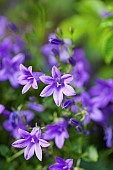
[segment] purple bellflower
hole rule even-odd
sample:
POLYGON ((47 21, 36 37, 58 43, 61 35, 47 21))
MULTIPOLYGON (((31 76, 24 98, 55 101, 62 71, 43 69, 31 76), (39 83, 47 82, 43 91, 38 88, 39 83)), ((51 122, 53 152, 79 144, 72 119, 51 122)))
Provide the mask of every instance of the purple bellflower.
POLYGON ((65 138, 69 138, 69 136, 68 132, 66 128, 67 128, 67 123, 63 118, 62 120, 52 125, 48 125, 47 128, 47 129, 43 135, 43 138, 46 140, 51 140, 55 138, 55 142, 56 146, 60 149, 62 148, 64 144, 65 138))
POLYGON ((62 39, 56 38, 50 38, 49 41, 51 44, 62 45, 64 44, 64 41, 62 39))
POLYGON ((104 80, 100 79, 97 79, 96 81, 96 85, 91 88, 90 92, 93 97, 93 101, 99 108, 103 108, 107 106, 110 102, 113 103, 113 79, 104 80))
POLYGON ((26 128, 26 124, 29 124, 30 122, 34 117, 34 113, 31 111, 27 110, 23 110, 19 112, 17 111, 10 112, 6 110, 2 113, 8 118, 8 119, 3 122, 3 126, 7 131, 11 132, 12 136, 16 139, 20 138, 20 134, 18 133, 18 129, 20 128, 25 130, 26 128))
POLYGON ((9 57, 8 58, 12 56, 11 54, 12 48, 12 42, 11 37, 5 37, 0 43, 0 57, 1 59, 5 58, 9 57))
POLYGON ((43 90, 40 95, 42 97, 47 97, 51 95, 53 92, 53 97, 55 102, 57 106, 60 106, 62 102, 63 98, 63 94, 67 96, 72 96, 76 95, 76 94, 73 88, 69 85, 68 84, 73 80, 73 76, 69 74, 66 74, 62 76, 60 72, 55 65, 54 67, 53 65, 52 70, 52 77, 48 76, 41 76, 39 77, 41 81, 45 84, 48 84, 43 90))
POLYGON ((62 39, 56 37, 56 35, 52 33, 51 35, 50 33, 48 40, 49 38, 49 44, 46 44, 42 46, 41 51, 43 55, 48 57, 48 61, 51 66, 59 64, 58 63, 57 58, 59 55, 59 57, 62 62, 66 62, 67 64, 69 57, 69 48, 72 44, 71 40, 67 39, 62 40, 62 39))
POLYGON ((35 88, 33 89, 38 89, 38 87, 37 83, 40 82, 39 76, 43 75, 43 73, 41 72, 32 72, 32 66, 30 66, 27 68, 22 64, 20 64, 21 75, 20 75, 18 79, 19 83, 19 84, 24 85, 25 85, 22 90, 22 94, 26 93, 30 88, 31 87, 35 88))
POLYGON ((44 110, 44 106, 40 104, 38 104, 36 98, 34 96, 30 96, 29 98, 29 102, 27 104, 28 108, 29 108, 35 111, 39 112, 43 112, 44 110))
POLYGON ((6 31, 6 27, 8 23, 7 18, 3 16, 0 16, 0 38, 1 38, 5 35, 6 31))
POLYGON ((64 62, 68 62, 69 56, 69 48, 72 44, 71 40, 67 39, 62 40, 62 39, 57 38, 55 34, 50 34, 49 37, 49 41, 53 51, 54 48, 52 47, 54 46, 56 50, 57 48, 57 54, 58 52, 61 61, 64 62))
POLYGON ((106 145, 108 148, 112 147, 112 134, 113 136, 112 132, 112 128, 111 127, 107 127, 105 130, 105 135, 104 139, 106 140, 106 145))
POLYGON ((28 102, 27 104, 29 108, 35 111, 39 112, 43 112, 44 110, 44 109, 43 105, 35 103, 36 102, 28 102))
POLYGON ((80 88, 81 88, 88 82, 89 78, 89 73, 85 70, 85 66, 84 66, 83 62, 77 62, 76 64, 72 69, 72 74, 74 78, 73 83, 75 87, 80 88))
POLYGON ((5 108, 5 106, 1 104, 0 105, 0 114, 2 114, 5 108))
POLYGON ((100 16, 101 14, 102 18, 106 18, 112 16, 113 16, 113 11, 111 12, 105 11, 107 10, 102 10, 100 16))
POLYGON ((34 127, 31 132, 31 133, 28 132, 24 130, 20 129, 18 130, 20 135, 22 135, 20 136, 24 138, 25 139, 20 139, 16 141, 12 144, 13 147, 20 148, 25 148, 24 153, 24 157, 27 161, 28 160, 34 155, 34 151, 36 155, 39 160, 42 161, 42 152, 41 147, 45 147, 44 148, 49 146, 50 144, 46 141, 42 139, 41 138, 41 129, 37 127, 34 127))
POLYGON ((83 132, 82 131, 82 129, 79 122, 77 122, 79 121, 73 118, 70 119, 70 124, 73 124, 76 128, 79 133, 83 132))
POLYGON ((69 159, 65 160, 59 157, 55 157, 57 158, 55 159, 57 163, 50 166, 49 169, 50 170, 71 170, 73 165, 73 159, 69 159))
POLYGON ((68 109, 70 107, 74 104, 74 101, 70 99, 66 100, 62 105, 63 110, 64 109, 68 109))
POLYGON ((0 81, 4 81, 9 80, 11 84, 14 88, 17 88, 19 86, 18 81, 18 77, 20 72, 19 67, 20 64, 24 62, 24 55, 21 53, 19 53, 19 54, 12 58, 8 57, 7 58, 3 58, 2 63, 2 69, 0 71, 0 81))

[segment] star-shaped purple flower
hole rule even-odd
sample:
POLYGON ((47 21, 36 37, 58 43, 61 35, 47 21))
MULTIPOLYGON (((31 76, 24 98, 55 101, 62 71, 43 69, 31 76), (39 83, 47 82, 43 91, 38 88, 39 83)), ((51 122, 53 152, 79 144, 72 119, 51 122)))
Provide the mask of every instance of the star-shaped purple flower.
POLYGON ((65 160, 59 157, 55 157, 57 158, 55 159, 57 163, 50 166, 49 169, 50 170, 71 170, 73 165, 73 159, 69 159, 65 160))
POLYGON ((48 84, 43 90, 40 95, 42 97, 47 97, 51 95, 53 92, 53 97, 55 102, 57 106, 60 106, 62 102, 63 98, 63 94, 67 96, 72 96, 76 95, 76 94, 73 88, 69 85, 68 84, 73 80, 73 76, 69 74, 65 74, 62 76, 60 72, 56 66, 53 66, 52 69, 52 77, 48 76, 41 76, 39 77, 41 81, 45 84, 48 84))
POLYGON ((32 111, 28 110, 21 110, 20 112, 16 111, 11 112, 7 110, 4 110, 3 113, 8 119, 3 122, 3 126, 5 129, 6 130, 10 132, 11 132, 12 136, 16 139, 20 138, 20 134, 18 133, 18 129, 20 128, 25 130, 26 128, 26 124, 30 124, 31 121, 34 117, 34 113, 32 111))
POLYGON ((51 140, 55 138, 55 142, 56 146, 60 149, 62 148, 64 144, 65 138, 69 138, 69 136, 68 132, 66 128, 67 128, 67 122, 64 120, 62 120, 56 123, 57 124, 49 125, 47 127, 47 129, 43 135, 43 138, 47 140, 51 140))
POLYGON ((25 56, 21 53, 19 53, 19 54, 12 58, 9 57, 3 58, 2 63, 2 69, 0 71, 0 81, 4 81, 9 80, 11 84, 14 88, 17 88, 19 86, 18 81, 18 76, 20 72, 19 67, 20 64, 24 62, 24 60, 25 56))
POLYGON ((35 88, 33 89, 38 89, 37 81, 38 82, 40 82, 39 76, 43 75, 43 73, 41 72, 32 72, 32 66, 30 66, 27 68, 22 64, 20 64, 21 75, 20 75, 18 80, 21 85, 25 85, 22 90, 22 94, 26 93, 30 88, 31 87, 35 88))
POLYGON ((50 144, 46 141, 42 139, 41 138, 41 132, 40 128, 34 127, 31 132, 31 133, 28 132, 24 130, 20 129, 18 130, 20 134, 24 139, 20 139, 16 141, 12 144, 13 147, 20 148, 25 148, 24 152, 24 156, 26 160, 29 160, 34 154, 35 151, 37 157, 41 162, 42 160, 42 153, 41 146, 44 147, 48 147, 50 144))

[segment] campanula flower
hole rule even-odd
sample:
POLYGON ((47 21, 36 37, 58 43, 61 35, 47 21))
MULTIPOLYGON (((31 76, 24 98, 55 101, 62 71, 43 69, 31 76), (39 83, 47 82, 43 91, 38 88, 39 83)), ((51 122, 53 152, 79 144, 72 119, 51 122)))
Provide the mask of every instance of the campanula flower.
POLYGON ((5 108, 5 106, 1 104, 0 105, 0 114, 2 114, 5 108))
POLYGON ((69 159, 65 160, 59 157, 56 157, 55 161, 57 162, 57 163, 50 166, 49 169, 50 170, 71 170, 73 165, 73 159, 69 159))
POLYGON ((55 139, 55 143, 58 148, 60 149, 62 148, 64 144, 65 138, 69 138, 69 136, 68 132, 66 128, 67 128, 67 122, 63 119, 60 121, 59 121, 56 123, 52 125, 48 125, 47 128, 47 129, 43 135, 44 139, 49 140, 55 139))
POLYGON ((6 27, 8 23, 7 18, 3 16, 0 16, 0 38, 1 38, 5 35, 6 31, 6 27))
POLYGON ((85 66, 84 66, 83 62, 77 62, 75 66, 72 68, 72 72, 73 78, 74 78, 73 83, 76 88, 81 88, 88 82, 89 78, 89 73, 85 70, 85 66))
POLYGON ((9 57, 3 58, 2 63, 2 69, 0 71, 0 81, 4 81, 9 80, 11 84, 14 88, 17 88, 19 85, 18 81, 18 77, 20 72, 19 67, 20 64, 24 62, 24 58, 25 58, 24 54, 20 53, 15 56, 16 57, 11 58, 9 57))
POLYGON ((67 74, 61 75, 61 74, 57 67, 55 66, 53 66, 52 69, 52 77, 48 76, 41 76, 39 77, 41 81, 45 84, 48 84, 43 90, 40 95, 42 97, 47 97, 51 95, 53 92, 53 98, 57 106, 60 106, 62 102, 63 98, 63 94, 67 96, 74 96, 76 94, 73 88, 69 85, 68 84, 73 80, 73 76, 69 74, 67 74))
POLYGON ((106 145, 108 148, 112 147, 112 134, 113 136, 112 132, 112 128, 111 127, 107 127, 105 130, 105 135, 104 139, 106 140, 106 145))
POLYGON ((46 141, 42 139, 41 138, 41 129, 37 127, 34 127, 31 132, 31 133, 28 132, 24 130, 20 129, 18 130, 20 135, 21 135, 22 138, 24 138, 24 139, 20 139, 16 141, 12 144, 13 147, 20 148, 25 148, 24 153, 24 157, 27 161, 28 160, 34 155, 34 151, 36 155, 39 160, 42 161, 42 151, 41 147, 45 147, 44 148, 49 146, 50 144, 46 141))
POLYGON ((104 80, 102 79, 97 79, 96 81, 96 85, 91 88, 90 91, 90 92, 93 97, 93 101, 99 108, 103 108, 107 106, 110 102, 113 103, 113 79, 104 80))
POLYGON ((30 88, 31 87, 35 88, 33 89, 38 89, 38 84, 36 83, 40 82, 39 76, 43 75, 43 73, 41 72, 32 72, 32 66, 30 66, 27 68, 22 64, 20 64, 20 68, 21 74, 18 79, 19 83, 19 84, 24 85, 25 85, 22 90, 22 94, 26 93, 30 88))
POLYGON ((20 128, 25 130, 26 128, 26 124, 29 124, 30 122, 34 117, 34 113, 32 111, 28 110, 23 110, 19 112, 17 111, 10 112, 10 111, 5 110, 3 113, 7 118, 8 119, 3 122, 3 126, 5 129, 6 130, 10 132, 11 132, 12 136, 16 139, 20 138, 20 134, 18 133, 18 129, 20 128))

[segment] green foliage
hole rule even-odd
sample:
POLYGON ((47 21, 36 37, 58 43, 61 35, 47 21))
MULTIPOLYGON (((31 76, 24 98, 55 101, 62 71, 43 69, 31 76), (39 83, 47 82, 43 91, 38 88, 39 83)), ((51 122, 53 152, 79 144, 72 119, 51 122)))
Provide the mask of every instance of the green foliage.
POLYGON ((111 33, 106 40, 104 46, 103 53, 105 60, 107 64, 110 64, 113 59, 113 33, 111 33))
POLYGON ((96 147, 92 146, 88 146, 90 147, 87 147, 85 151, 82 155, 82 158, 86 161, 91 162, 89 161, 93 162, 96 162, 98 159, 98 153, 96 147))
POLYGON ((8 147, 4 145, 0 145, 0 155, 5 156, 6 157, 9 151, 9 148, 8 147))

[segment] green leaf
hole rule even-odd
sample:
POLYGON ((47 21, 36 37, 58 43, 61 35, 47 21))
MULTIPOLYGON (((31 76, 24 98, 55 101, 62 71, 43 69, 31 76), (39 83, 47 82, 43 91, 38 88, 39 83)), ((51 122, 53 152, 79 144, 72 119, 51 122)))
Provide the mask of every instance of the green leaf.
POLYGON ((8 147, 4 145, 0 145, 0 153, 2 156, 6 156, 7 155, 9 151, 8 147))
POLYGON ((113 59, 113 33, 111 33, 106 40, 104 44, 103 53, 105 60, 106 63, 109 64, 110 64, 113 59))
POLYGON ((93 146, 89 146, 86 150, 82 155, 82 157, 85 161, 92 162, 96 162, 98 159, 98 153, 95 147, 93 146))

